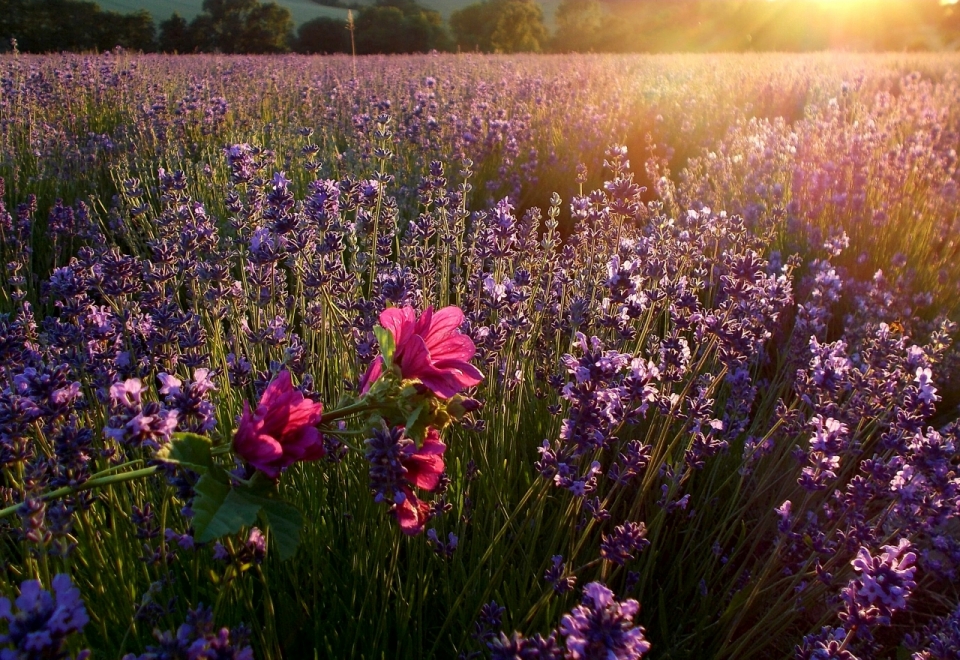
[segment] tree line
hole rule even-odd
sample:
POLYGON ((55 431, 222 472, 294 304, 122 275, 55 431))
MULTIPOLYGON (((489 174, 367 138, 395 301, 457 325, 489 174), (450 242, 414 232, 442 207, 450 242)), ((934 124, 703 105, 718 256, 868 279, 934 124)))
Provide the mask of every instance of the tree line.
POLYGON ((411 0, 377 0, 358 9, 355 21, 321 17, 302 24, 296 32, 289 10, 275 3, 256 0, 203 0, 203 11, 189 22, 176 13, 156 26, 147 11, 125 14, 104 10, 90 0, 0 0, 0 43, 7 44, 14 40, 20 52, 101 51, 119 47, 147 52, 299 53, 407 53, 436 51, 523 52, 627 52, 804 51, 837 48, 860 50, 915 50, 955 48, 960 41, 960 5, 944 4, 939 0, 875 0, 839 3, 819 0, 561 0, 552 33, 547 28, 541 6, 536 0, 482 0, 453 13, 446 24, 439 13, 411 0))

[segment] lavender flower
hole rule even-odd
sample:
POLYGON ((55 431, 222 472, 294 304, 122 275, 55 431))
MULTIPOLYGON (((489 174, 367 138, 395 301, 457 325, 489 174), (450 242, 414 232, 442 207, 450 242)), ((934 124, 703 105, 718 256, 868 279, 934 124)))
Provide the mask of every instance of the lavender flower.
MULTIPOLYGON (((0 618, 8 623, 7 633, 0 636, 0 643, 6 647, 0 651, 0 656, 5 660, 16 660, 34 658, 65 659, 69 657, 63 650, 68 637, 83 630, 89 619, 78 589, 74 587, 68 575, 59 573, 52 581, 54 595, 43 589, 39 580, 28 580, 21 583, 20 594, 15 600, 16 612, 8 598, 0 598, 0 618)), ((77 660, 82 660, 90 656, 90 651, 82 651, 76 656, 77 660)))
POLYGON ((634 660, 643 656, 651 647, 644 637, 644 628, 634 625, 633 620, 639 609, 639 603, 632 598, 618 603, 613 597, 613 592, 601 583, 593 582, 585 585, 582 603, 561 619, 560 632, 564 639, 567 657, 573 660, 634 660))
POLYGON ((498 636, 487 642, 491 660, 559 660, 564 657, 562 649, 558 644, 556 632, 551 633, 546 639, 538 633, 529 638, 515 632, 508 638, 502 631, 498 636))
POLYGON ((606 560, 621 565, 634 558, 634 554, 646 548, 650 543, 646 538, 646 526, 642 523, 627 522, 616 527, 611 535, 603 535, 603 540, 601 544, 601 557, 606 560))
POLYGON ((855 611, 859 613, 875 609, 877 622, 888 623, 893 613, 906 607, 906 599, 917 585, 914 581, 916 554, 911 551, 912 545, 907 539, 901 539, 897 546, 883 545, 883 551, 879 556, 873 557, 866 548, 860 548, 856 558, 852 562, 854 569, 861 574, 859 579, 851 581, 844 593, 843 598, 847 604, 850 615, 855 611))
POLYGON ((567 573, 567 566, 561 555, 554 555, 551 560, 552 564, 547 570, 544 575, 544 580, 552 584, 555 593, 562 594, 572 591, 576 583, 576 576, 567 573))
POLYGON ((911 660, 951 660, 960 656, 960 607, 956 607, 949 613, 935 620, 926 626, 920 633, 907 635, 904 645, 909 649, 915 651, 911 656, 911 660))
POLYGON ((120 383, 114 383, 110 388, 109 394, 111 403, 116 413, 109 420, 104 432, 109 437, 122 445, 128 445, 136 447, 145 446, 155 449, 166 443, 177 426, 178 415, 176 411, 166 409, 156 402, 143 402, 142 397, 145 388, 139 379, 132 378, 120 383))
POLYGON ((204 660, 208 659, 227 660, 254 660, 253 650, 247 643, 249 631, 242 625, 233 630, 225 627, 216 631, 213 621, 213 610, 202 605, 188 612, 186 622, 179 627, 176 632, 154 630, 154 636, 158 644, 150 647, 142 655, 127 654, 122 660, 204 660))

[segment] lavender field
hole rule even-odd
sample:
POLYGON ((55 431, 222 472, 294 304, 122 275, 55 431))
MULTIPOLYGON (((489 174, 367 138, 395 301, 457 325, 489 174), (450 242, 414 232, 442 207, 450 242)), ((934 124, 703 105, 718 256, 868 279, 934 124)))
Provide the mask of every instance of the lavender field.
POLYGON ((100 55, 0 56, 0 660, 66 658, 170 659, 343 658, 946 660, 960 658, 960 205, 960 56, 890 55, 241 57, 132 55, 119 51, 100 55))

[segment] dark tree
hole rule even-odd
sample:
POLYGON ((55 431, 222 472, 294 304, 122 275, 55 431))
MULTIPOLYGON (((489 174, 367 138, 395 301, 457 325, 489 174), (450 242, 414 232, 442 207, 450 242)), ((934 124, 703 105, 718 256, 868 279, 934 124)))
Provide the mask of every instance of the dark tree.
POLYGON ((217 51, 225 53, 275 53, 288 51, 292 40, 293 22, 289 11, 273 2, 262 4, 255 0, 204 0, 203 12, 190 23, 190 38, 197 50, 205 51, 217 51))
POLYGON ((511 53, 528 52, 541 52, 548 39, 548 33, 545 26, 542 8, 536 0, 509 0, 498 3, 500 8, 497 22, 491 37, 490 45, 495 52, 511 53))
POLYGON ((195 46, 191 38, 189 25, 185 19, 175 12, 171 16, 168 20, 164 21, 160 24, 159 31, 158 43, 160 51, 167 53, 188 53, 193 51, 195 46))
POLYGON ((16 37, 20 51, 29 52, 83 51, 104 51, 119 46, 129 49, 149 51, 155 48, 154 38, 155 28, 149 14, 143 11, 125 15, 110 11, 102 11, 96 3, 77 0, 0 0, 0 39, 7 43, 16 37))
POLYGON ((237 52, 250 53, 277 53, 288 52, 293 39, 293 22, 289 10, 273 2, 263 4, 257 4, 250 13, 240 37, 237 52))
POLYGON ((113 12, 103 12, 103 17, 107 20, 103 23, 108 36, 102 42, 102 51, 118 46, 130 49, 146 51, 153 51, 156 47, 156 30, 151 14, 144 9, 130 14, 121 14, 113 12))
POLYGON ((321 17, 305 23, 300 26, 294 48, 297 52, 310 54, 317 53, 351 53, 349 33, 346 28, 346 24, 344 20, 326 17, 321 17))
POLYGON ((453 13, 450 18, 450 23, 456 45, 463 51, 479 51, 492 52, 491 39, 497 23, 498 3, 493 0, 471 4, 453 13))
POLYGON ((479 50, 485 52, 540 52, 547 42, 548 35, 544 22, 542 9, 536 0, 486 0, 461 9, 452 15, 450 21, 455 40, 460 49, 466 51, 479 50))
POLYGON ((557 29, 552 41, 553 50, 561 52, 582 52, 602 49, 601 42, 606 14, 599 0, 563 0, 557 8, 555 19, 557 29))
POLYGON ((387 0, 362 10, 356 21, 356 38, 357 52, 365 54, 380 53, 388 54, 399 53, 429 52, 431 50, 445 50, 449 48, 449 41, 444 30, 442 19, 439 13, 425 8, 411 0, 387 0))

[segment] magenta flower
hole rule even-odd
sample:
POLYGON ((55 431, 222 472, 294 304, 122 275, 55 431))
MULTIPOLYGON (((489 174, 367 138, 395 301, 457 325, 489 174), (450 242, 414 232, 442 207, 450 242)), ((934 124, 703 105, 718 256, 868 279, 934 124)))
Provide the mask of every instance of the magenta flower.
MULTIPOLYGON (((401 308, 390 308, 383 311, 379 318, 381 325, 393 335, 395 346, 393 361, 405 379, 417 379, 438 397, 448 399, 464 389, 479 384, 483 378, 482 373, 469 362, 475 355, 477 349, 470 337, 460 333, 458 329, 464 319, 463 313, 457 306, 448 306, 434 313, 433 308, 429 306, 418 319, 412 306, 401 308)), ((361 390, 366 391, 381 375, 384 361, 380 356, 370 365, 361 382, 361 390)))
POLYGON ((299 461, 316 460, 324 456, 323 439, 316 427, 322 416, 322 404, 304 398, 303 394, 292 386, 290 373, 284 369, 267 387, 255 411, 251 413, 248 403, 244 403, 244 411, 233 441, 234 451, 248 463, 273 479, 278 478, 280 471, 299 461))
MULTIPOLYGON (((405 479, 408 483, 424 490, 432 492, 438 487, 441 474, 444 469, 443 454, 446 447, 440 440, 439 433, 431 427, 420 449, 401 458, 401 463, 406 470, 405 479)), ((408 486, 403 486, 402 490, 405 497, 396 505, 395 514, 401 530, 408 535, 415 535, 421 533, 430 517, 430 505, 418 498, 408 486)))
POLYGON ((418 498, 412 489, 416 488, 432 492, 438 488, 444 468, 443 454, 446 448, 435 428, 428 428, 425 438, 419 450, 412 439, 406 437, 403 426, 391 427, 373 428, 372 437, 365 441, 366 448, 365 455, 370 464, 369 472, 371 488, 375 501, 388 503, 404 534, 413 535, 420 533, 430 518, 430 505, 418 498))

